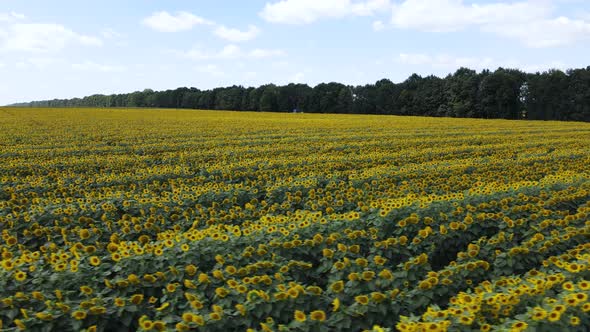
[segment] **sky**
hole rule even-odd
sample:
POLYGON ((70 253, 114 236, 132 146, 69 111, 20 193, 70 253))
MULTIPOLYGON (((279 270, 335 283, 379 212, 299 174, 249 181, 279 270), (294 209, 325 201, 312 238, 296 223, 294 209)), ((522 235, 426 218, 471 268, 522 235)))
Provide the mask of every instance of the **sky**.
POLYGON ((123 93, 146 89, 163 90, 185 86, 203 89, 232 85, 255 86, 268 83, 285 84, 292 82, 314 85, 333 81, 355 85, 372 83, 385 77, 399 83, 412 74, 444 76, 463 66, 478 70, 502 67, 517 68, 530 72, 590 66, 590 1, 584 0, 317 0, 215 0, 138 0, 132 1, 0 0, 0 105, 33 100, 80 97, 93 94, 123 93))

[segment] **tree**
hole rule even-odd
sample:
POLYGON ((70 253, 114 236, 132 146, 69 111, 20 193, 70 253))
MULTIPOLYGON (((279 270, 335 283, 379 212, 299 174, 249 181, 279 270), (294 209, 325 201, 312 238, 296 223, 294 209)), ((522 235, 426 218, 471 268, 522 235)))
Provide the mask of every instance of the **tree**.
POLYGON ((44 107, 148 107, 218 109, 225 110, 289 112, 296 108, 306 112, 376 114, 486 118, 590 121, 590 67, 566 71, 552 70, 541 73, 526 74, 519 70, 499 68, 493 72, 486 70, 479 72, 466 68, 461 68, 442 79, 432 75, 424 77, 414 74, 397 84, 388 79, 382 79, 372 84, 354 87, 335 82, 322 83, 312 88, 305 84, 288 84, 282 87, 271 84, 253 87, 234 86, 204 90, 183 87, 172 90, 158 91, 147 89, 126 94, 100 95, 96 94, 82 98, 48 100, 17 104, 17 106, 44 107))
POLYGON ((265 85, 260 98, 260 101, 258 110, 262 112, 274 112, 278 111, 277 96, 277 89, 274 84, 265 85))
POLYGON ((482 117, 491 118, 518 119, 522 117, 523 107, 522 103, 520 99, 521 95, 521 89, 525 81, 524 74, 517 70, 505 70, 500 68, 493 73, 484 77, 480 85, 479 98, 479 109, 482 117))
POLYGON ((447 76, 446 80, 447 84, 446 90, 447 94, 446 98, 449 102, 450 112, 449 116, 458 117, 476 117, 476 109, 478 89, 480 78, 474 70, 462 67, 455 72, 452 76, 447 76))

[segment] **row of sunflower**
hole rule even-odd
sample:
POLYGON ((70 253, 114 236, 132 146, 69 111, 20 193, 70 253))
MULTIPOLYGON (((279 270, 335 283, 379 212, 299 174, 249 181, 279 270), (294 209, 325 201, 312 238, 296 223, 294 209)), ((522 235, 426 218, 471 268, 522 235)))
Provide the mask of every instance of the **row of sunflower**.
POLYGON ((205 111, 72 109, 5 109, 0 136, 0 255, 0 330, 78 331, 179 330, 227 331, 232 330, 297 331, 368 330, 378 331, 511 330, 588 330, 590 197, 590 125, 574 123, 431 119, 370 116, 238 113, 205 111))

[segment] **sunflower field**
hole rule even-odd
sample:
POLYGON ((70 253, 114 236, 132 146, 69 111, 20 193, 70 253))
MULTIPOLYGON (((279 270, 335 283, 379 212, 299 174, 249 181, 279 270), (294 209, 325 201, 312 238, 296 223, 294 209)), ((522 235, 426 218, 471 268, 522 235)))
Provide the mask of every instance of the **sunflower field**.
POLYGON ((102 109, 31 109, 1 108, 0 127, 0 331, 12 331, 398 331, 589 331, 590 323, 590 124, 579 123, 346 115, 245 113, 185 110, 102 109))

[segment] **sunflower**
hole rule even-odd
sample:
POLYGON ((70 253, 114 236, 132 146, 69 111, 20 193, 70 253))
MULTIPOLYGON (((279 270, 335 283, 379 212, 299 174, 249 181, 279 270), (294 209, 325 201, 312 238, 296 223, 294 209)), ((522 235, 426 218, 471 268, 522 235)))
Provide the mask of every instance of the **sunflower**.
POLYGON ((177 284, 173 283, 172 284, 168 284, 166 287, 167 292, 172 293, 176 292, 177 284))
POLYGON ((388 280, 392 280, 393 279, 393 275, 391 271, 387 269, 383 269, 378 275, 380 278, 388 280))
POLYGON ((93 306, 89 308, 90 313, 96 315, 101 315, 106 313, 106 308, 102 306, 93 306))
POLYGON ((373 279, 375 275, 375 272, 371 271, 364 271, 362 274, 362 279, 366 281, 369 281, 373 279))
POLYGON ((229 293, 229 291, 225 288, 223 287, 219 287, 215 289, 215 292, 218 297, 222 298, 226 297, 229 293))
POLYGON ((81 286, 80 289, 81 292, 86 295, 91 295, 93 293, 93 289, 91 287, 87 286, 81 286))
POLYGON ((304 312, 299 310, 296 310, 294 314, 294 317, 296 321, 301 322, 305 322, 306 320, 306 316, 304 312))
POLYGON ((360 296, 356 296, 355 299, 356 302, 362 305, 368 305, 369 301, 369 298, 367 296, 363 295, 358 295, 360 296))
POLYGON ((560 320, 561 316, 561 312, 557 311, 551 311, 548 315, 547 319, 551 322, 555 322, 559 320, 560 320))
POLYGON ((386 295, 380 292, 372 292, 371 294, 371 298, 374 302, 379 303, 385 300, 386 299, 386 295))
POLYGON ((164 302, 160 307, 156 308, 156 311, 162 311, 164 310, 170 306, 170 303, 168 302, 164 302))
POLYGON ((344 282, 342 281, 338 281, 331 284, 330 288, 334 293, 340 293, 344 288, 344 282))
POLYGON ((563 282, 562 287, 563 289, 569 291, 573 291, 575 287, 573 283, 569 281, 568 281, 564 283, 563 282))
POLYGON ((525 330, 528 326, 529 325, 525 322, 521 321, 518 321, 513 324, 512 325, 512 331, 518 332, 516 331, 521 331, 525 330))
POLYGON ((160 320, 156 320, 158 321, 154 321, 153 329, 157 331, 162 331, 166 330, 166 323, 160 320))
POLYGON ((195 275, 197 271, 197 267, 195 265, 191 264, 190 264, 185 267, 185 271, 189 276, 193 276, 195 275))
POLYGON ((543 308, 539 307, 535 307, 532 317, 533 320, 538 321, 545 319, 547 317, 547 313, 543 308))
POLYGON ((135 294, 131 296, 131 302, 136 305, 139 305, 144 299, 144 295, 142 294, 135 294))
POLYGON ((125 305, 125 299, 118 297, 117 296, 114 300, 114 302, 115 306, 120 307, 126 306, 125 305))
POLYGON ((187 322, 188 323, 193 322, 195 314, 188 312, 184 312, 181 317, 183 321, 187 322))
POLYGON ((191 329, 189 326, 181 322, 180 322, 175 325, 176 330, 181 332, 188 331, 191 329))
POLYGON ((53 315, 49 313, 43 312, 38 312, 40 313, 36 313, 35 315, 38 319, 46 321, 49 321, 53 319, 53 315))
POLYGON ((91 256, 89 260, 90 264, 94 266, 96 266, 100 265, 101 261, 99 257, 95 256, 91 256))
POLYGON ((340 302, 339 298, 335 298, 332 302, 333 310, 331 311, 335 312, 339 310, 340 306, 340 302))
POLYGON ((26 272, 21 271, 17 271, 14 275, 14 279, 19 282, 26 280, 27 276, 26 272))
POLYGON ((321 321, 319 322, 325 321, 326 317, 326 315, 324 311, 322 310, 315 310, 310 313, 310 319, 316 321, 321 321))
POLYGON ((208 283, 209 281, 209 279, 207 275, 208 274, 202 273, 200 275, 199 273, 198 279, 199 283, 208 283))
POLYGON ((145 330, 151 330, 153 327, 153 322, 149 320, 145 319, 146 320, 142 320, 140 323, 141 328, 145 330))
POLYGON ((236 304, 235 306, 238 311, 239 312, 241 316, 245 316, 246 312, 246 309, 244 305, 242 304, 236 304))
POLYGON ((580 324, 581 321, 579 317, 575 316, 571 316, 570 319, 570 325, 575 326, 581 325, 580 324))
POLYGON ((86 318, 87 316, 86 312, 78 310, 77 310, 72 313, 72 317, 77 320, 82 320, 86 318))

